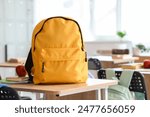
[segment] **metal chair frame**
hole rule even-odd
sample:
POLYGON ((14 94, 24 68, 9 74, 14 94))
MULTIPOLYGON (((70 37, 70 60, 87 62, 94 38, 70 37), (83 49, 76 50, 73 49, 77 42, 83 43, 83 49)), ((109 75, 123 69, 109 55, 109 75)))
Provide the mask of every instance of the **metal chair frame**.
POLYGON ((0 86, 0 100, 31 100, 31 98, 26 96, 19 96, 18 92, 14 89, 10 87, 6 86, 2 86, 1 88, 0 86))

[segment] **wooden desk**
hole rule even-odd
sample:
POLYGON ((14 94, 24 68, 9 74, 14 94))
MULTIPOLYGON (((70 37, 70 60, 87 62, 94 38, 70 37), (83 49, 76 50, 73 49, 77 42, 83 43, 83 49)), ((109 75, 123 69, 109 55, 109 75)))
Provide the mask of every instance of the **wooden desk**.
POLYGON ((19 65, 23 65, 23 63, 12 63, 6 62, 4 63, 0 63, 0 67, 5 67, 14 68, 19 65))
POLYGON ((142 55, 136 56, 134 57, 139 57, 139 59, 135 61, 138 62, 143 62, 145 60, 150 59, 150 55, 148 54, 146 55, 142 55))
MULTIPOLYGON (((5 63, 0 63, 0 67, 7 68, 15 68, 19 65, 23 65, 23 63, 16 63, 4 62, 5 63)), ((1 78, 0 77, 0 79, 1 79, 1 78)))
POLYGON ((133 62, 139 58, 137 57, 133 57, 122 59, 112 59, 112 56, 92 56, 88 58, 96 58, 100 60, 102 67, 103 68, 114 68, 119 66, 119 64, 125 63, 129 63, 133 62))
POLYGON ((107 99, 107 88, 112 85, 116 85, 117 83, 117 81, 113 80, 108 80, 92 79, 88 79, 86 83, 74 84, 59 84, 47 85, 43 85, 25 84, 9 84, 9 86, 10 86, 18 91, 24 91, 28 92, 43 93, 44 95, 44 99, 47 100, 58 100, 62 99, 69 100, 67 99, 76 100, 92 100, 99 99, 97 100, 103 99, 107 99))

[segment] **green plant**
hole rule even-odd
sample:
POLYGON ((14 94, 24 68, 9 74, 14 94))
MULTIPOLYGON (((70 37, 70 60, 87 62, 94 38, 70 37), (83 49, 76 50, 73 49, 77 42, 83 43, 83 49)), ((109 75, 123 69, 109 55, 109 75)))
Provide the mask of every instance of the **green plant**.
POLYGON ((125 30, 124 32, 120 31, 118 31, 117 34, 120 38, 123 38, 126 34, 125 30))
POLYGON ((136 47, 143 52, 147 50, 145 46, 142 44, 137 44, 136 47))

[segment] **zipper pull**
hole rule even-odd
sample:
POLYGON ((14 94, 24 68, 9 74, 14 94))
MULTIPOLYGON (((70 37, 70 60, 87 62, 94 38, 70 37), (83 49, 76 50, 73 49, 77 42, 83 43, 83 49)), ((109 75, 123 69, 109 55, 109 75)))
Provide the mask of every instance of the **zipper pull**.
POLYGON ((42 62, 42 72, 44 72, 44 62, 42 62))
POLYGON ((85 62, 87 62, 87 52, 85 52, 85 62))

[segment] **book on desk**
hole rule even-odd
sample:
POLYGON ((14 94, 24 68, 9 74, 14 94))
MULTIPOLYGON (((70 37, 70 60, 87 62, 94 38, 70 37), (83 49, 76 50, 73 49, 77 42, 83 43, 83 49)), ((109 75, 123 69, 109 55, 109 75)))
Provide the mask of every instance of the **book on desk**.
POLYGON ((19 82, 24 81, 28 81, 29 78, 27 77, 6 77, 6 80, 9 81, 19 82))
POLYGON ((28 83, 28 81, 29 77, 7 77, 4 79, 0 80, 0 83, 8 84, 13 83, 28 83))
POLYGON ((143 63, 130 63, 126 64, 122 64, 121 65, 120 64, 121 68, 126 69, 133 69, 134 70, 143 68, 143 63))

